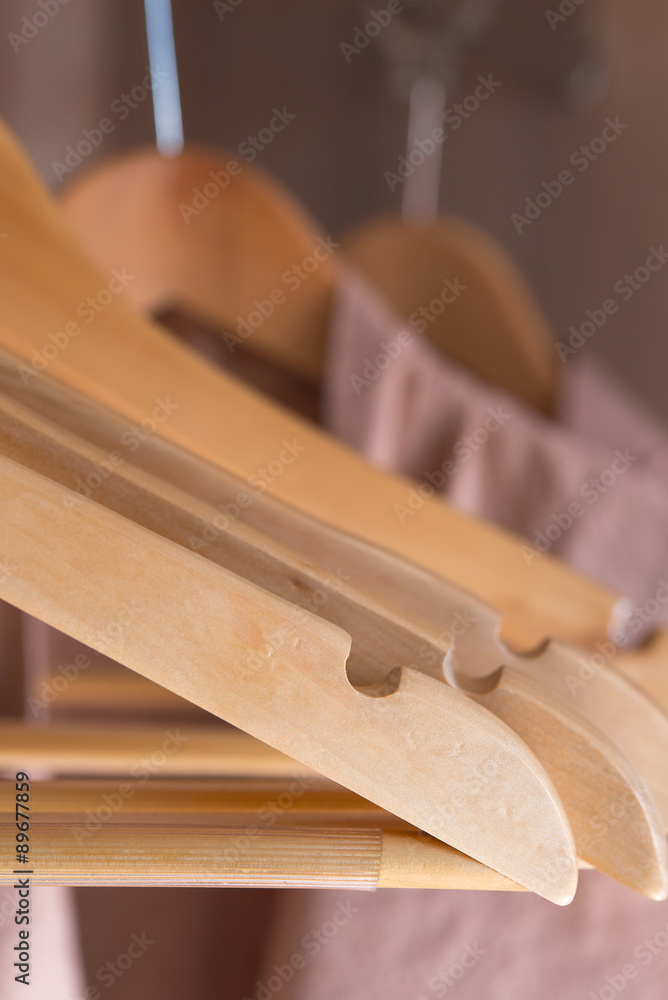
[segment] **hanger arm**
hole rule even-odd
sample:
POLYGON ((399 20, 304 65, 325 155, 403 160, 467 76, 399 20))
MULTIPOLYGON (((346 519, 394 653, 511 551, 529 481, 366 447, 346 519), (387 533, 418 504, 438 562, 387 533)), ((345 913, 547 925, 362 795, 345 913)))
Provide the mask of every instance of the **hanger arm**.
POLYGON ((392 694, 374 698, 354 689, 344 673, 351 640, 342 630, 279 599, 124 518, 7 459, 0 458, 0 544, 6 563, 0 596, 248 732, 527 887, 563 904, 571 899, 575 886, 575 855, 566 817, 555 790, 535 757, 505 725, 458 692, 413 670, 402 670, 392 694), (498 760, 501 773, 490 778, 480 769, 488 756, 498 760), (517 829, 525 831, 524 843, 517 844, 517 829))
POLYGON ((532 648, 547 635, 558 635, 589 646, 604 638, 616 606, 617 596, 571 571, 546 555, 528 567, 519 540, 487 524, 462 515, 438 498, 427 499, 417 515, 400 527, 395 514, 395 504, 404 504, 413 485, 407 480, 381 472, 321 432, 269 402, 210 365, 138 315, 115 294, 109 302, 110 274, 100 275, 89 264, 67 229, 57 206, 8 131, 0 127, 0 207, 8 239, 4 241, 0 277, 0 343, 22 355, 28 380, 46 365, 52 374, 118 410, 135 423, 151 420, 159 401, 171 400, 177 407, 161 425, 161 434, 245 479, 264 476, 269 491, 316 517, 402 555, 476 593, 504 613, 505 636, 522 648, 532 648), (286 443, 299 449, 275 476, 267 470, 286 456, 286 443))
MULTIPOLYGON (((389 670, 411 665, 446 683, 442 666, 450 644, 438 638, 439 632, 404 618, 397 608, 401 603, 403 578, 407 576, 409 593, 412 569, 393 559, 385 572, 396 577, 395 608, 390 611, 351 580, 346 572, 324 571, 303 553, 298 558, 285 546, 238 521, 209 533, 217 518, 217 510, 134 467, 132 457, 100 476, 107 454, 0 396, 0 422, 3 452, 38 471, 55 476, 63 486, 96 482, 95 500, 184 546, 210 539, 199 547, 209 559, 345 629, 354 638, 348 673, 358 685, 384 687, 389 670)), ((668 879, 668 866, 659 818, 643 785, 621 754, 581 717, 539 685, 511 668, 504 668, 485 691, 470 696, 521 735, 553 780, 574 830, 580 857, 650 895, 664 896, 668 879), (601 835, 591 828, 591 814, 607 814, 620 798, 629 804, 624 819, 601 835)), ((493 634, 486 650, 482 641, 474 654, 496 674, 499 661, 493 659, 495 647, 493 634)), ((109 436, 122 441, 124 433, 118 423, 109 436)), ((354 543, 339 537, 339 552, 354 543)), ((172 453, 170 467, 179 467, 178 455, 172 453)), ((467 595, 458 595, 465 606, 467 595)))

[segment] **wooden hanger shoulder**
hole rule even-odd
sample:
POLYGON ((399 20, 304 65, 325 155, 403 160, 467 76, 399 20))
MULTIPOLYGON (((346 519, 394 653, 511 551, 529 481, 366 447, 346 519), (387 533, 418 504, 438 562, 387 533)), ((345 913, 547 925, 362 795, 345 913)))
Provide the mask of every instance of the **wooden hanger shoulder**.
POLYGON ((446 216, 431 226, 388 218, 370 222, 353 231, 344 242, 345 255, 366 275, 410 326, 424 335, 447 356, 543 412, 550 412, 556 389, 556 367, 551 335, 527 285, 508 257, 489 237, 467 222, 446 216))
MULTIPOLYGON (((340 553, 339 565, 319 565, 320 544, 292 547, 300 529, 275 506, 271 512, 278 521, 276 538, 249 525, 244 517, 220 519, 218 506, 210 505, 140 468, 152 443, 147 441, 137 457, 129 456, 109 467, 109 444, 126 438, 129 425, 107 413, 106 447, 101 448, 86 441, 87 428, 102 420, 99 412, 80 422, 77 436, 0 394, 0 446, 2 453, 70 488, 85 483, 96 501, 186 548, 190 547, 234 573, 345 629, 353 639, 348 671, 353 682, 366 686, 386 684, 387 672, 410 665, 447 684, 442 665, 445 656, 458 650, 441 634, 444 623, 461 608, 474 611, 473 621, 487 617, 478 602, 464 594, 449 608, 450 592, 434 578, 426 603, 440 610, 421 624, 419 612, 405 617, 404 605, 424 601, 425 586, 409 568, 395 560, 367 555, 365 568, 394 580, 389 605, 378 599, 368 573, 357 573, 347 550, 356 544, 339 533, 329 544, 340 553)), ((643 782, 620 751, 571 706, 548 692, 531 674, 524 676, 511 665, 497 674, 500 652, 496 643, 496 624, 491 618, 486 641, 480 636, 471 656, 490 676, 486 692, 469 695, 523 737, 554 782, 574 831, 579 857, 649 896, 664 898, 668 884, 668 864, 661 820, 643 782), (626 803, 625 816, 603 834, 591 830, 591 814, 607 815, 621 799, 626 803)), ((179 478, 199 480, 205 474, 188 455, 172 448, 168 466, 179 478)), ((61 389, 66 423, 78 418, 61 389)), ((312 523, 305 531, 312 538, 329 531, 312 523)), ((224 503, 228 495, 220 476, 216 491, 224 503)), ((250 509, 265 505, 262 496, 249 505, 250 509)))
POLYGON ((529 567, 522 553, 522 543, 499 529, 461 514, 440 499, 428 498, 414 518, 400 526, 394 505, 405 503, 412 483, 376 469, 341 444, 217 370, 130 308, 120 294, 108 293, 112 274, 98 272, 86 259, 50 197, 9 132, 0 129, 0 200, 6 232, 0 270, 0 318, 2 343, 25 359, 25 379, 44 369, 129 418, 141 428, 143 420, 169 438, 247 481, 252 481, 319 518, 417 562, 473 592, 503 612, 505 636, 521 646, 533 647, 548 635, 558 635, 589 646, 605 636, 618 598, 614 594, 573 572, 546 555, 529 567), (171 413, 158 405, 171 400, 171 413), (92 317, 86 302, 94 302, 92 317))
POLYGON ((7 566, 0 585, 0 597, 174 691, 492 868, 555 901, 568 903, 576 887, 575 856, 570 828, 557 793, 541 765, 519 737, 493 715, 447 685, 410 669, 402 671, 387 696, 370 696, 354 689, 344 673, 351 640, 342 630, 254 586, 206 560, 9 459, 0 458, 0 538, 7 566), (487 775, 481 765, 488 757, 498 761, 501 774, 487 775))
POLYGON ((167 308, 178 308, 219 328, 231 350, 241 343, 298 376, 319 380, 322 368, 330 300, 337 269, 332 240, 323 237, 301 207, 277 183, 236 155, 189 148, 176 158, 166 159, 148 148, 110 159, 70 184, 61 203, 71 229, 102 273, 124 268, 134 276, 127 289, 128 298, 146 312, 156 314, 167 308))

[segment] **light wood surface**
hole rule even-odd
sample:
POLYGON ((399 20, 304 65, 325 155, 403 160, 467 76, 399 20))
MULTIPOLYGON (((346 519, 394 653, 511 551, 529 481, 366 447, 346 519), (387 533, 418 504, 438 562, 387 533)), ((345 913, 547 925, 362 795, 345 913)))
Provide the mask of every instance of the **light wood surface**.
POLYGON ((617 666, 627 677, 638 685, 640 689, 651 692, 652 696, 665 713, 668 713, 668 632, 662 631, 649 639, 645 645, 636 650, 626 652, 615 661, 617 666))
MULTIPOLYGON (((402 582, 401 610, 422 617, 440 635, 444 623, 457 627, 460 650, 470 644, 494 645, 504 626, 497 613, 470 592, 466 593, 442 579, 422 573, 414 560, 393 563, 388 539, 384 550, 328 528, 324 523, 303 516, 299 509, 273 498, 269 492, 248 491, 248 484, 220 467, 206 462, 158 434, 150 434, 129 455, 134 465, 221 509, 222 523, 237 518, 278 541, 288 537, 292 551, 307 560, 314 559, 336 575, 338 570, 364 582, 384 603, 395 604, 398 573, 402 582), (234 502, 244 490, 253 500, 244 508, 234 502)), ((597 647, 589 663, 583 650, 556 642, 534 656, 518 657, 509 647, 497 644, 497 657, 535 675, 546 685, 554 684, 559 697, 569 697, 614 740, 621 743, 641 774, 645 775, 665 816, 664 798, 666 729, 665 714, 668 709, 668 652, 666 633, 635 653, 613 648, 604 638, 601 646, 611 652, 604 670, 599 667, 602 654, 597 647), (658 703, 653 705, 635 689, 621 683, 611 671, 613 666, 636 683, 658 703), (609 697, 618 705, 610 715, 609 697)), ((44 373, 31 377, 26 385, 20 375, 20 357, 0 348, 0 388, 12 398, 110 453, 116 450, 132 422, 44 373)), ((464 674, 481 658, 463 656, 459 658, 464 674)), ((490 670, 483 657, 483 670, 490 670)))
POLYGON ((404 556, 468 589, 502 611, 504 635, 522 647, 530 648, 550 634, 589 645, 605 637, 618 597, 545 555, 530 567, 522 554, 522 541, 485 523, 460 514, 440 499, 430 498, 411 520, 400 526, 394 512, 394 503, 404 503, 413 484, 373 468, 355 453, 210 366, 116 297, 86 325, 76 311, 90 297, 96 298, 110 280, 87 263, 53 202, 8 131, 0 130, 0 205, 8 238, 4 243, 0 271, 0 335, 2 344, 22 356, 30 370, 38 370, 46 346, 48 371, 113 407, 133 421, 151 420, 158 400, 170 399, 179 407, 157 427, 160 434, 248 481, 271 463, 279 463, 288 441, 303 450, 266 483, 268 491, 333 525, 404 556), (48 333, 56 335, 78 319, 82 332, 70 338, 64 350, 55 349, 48 333))
MULTIPOLYGON (((403 501, 411 484, 376 471, 332 441, 210 368, 115 300, 60 351, 50 350, 49 370, 116 407, 132 420, 151 419, 158 394, 171 395, 179 408, 161 425, 159 432, 246 479, 279 455, 287 439, 305 450, 270 483, 271 490, 323 519, 404 555, 471 590, 503 611, 505 635, 521 646, 531 646, 550 633, 591 644, 604 637, 616 600, 614 596, 546 557, 530 568, 525 563, 518 540, 457 514, 438 500, 428 501, 409 525, 397 526, 392 504, 403 501)), ((68 238, 50 201, 8 136, 2 136, 0 199, 11 238, 6 241, 0 277, 0 318, 10 329, 3 332, 3 342, 21 353, 28 364, 40 365, 48 331, 57 331, 76 316, 78 306, 105 285, 83 261, 68 238)))
MULTIPOLYGON (((555 640, 528 656, 519 656, 499 641, 501 623, 498 613, 474 596, 390 553, 336 530, 265 494, 253 496, 251 504, 235 507, 243 482, 154 434, 137 450, 124 456, 124 462, 179 489, 182 501, 188 494, 209 506, 198 510, 202 526, 191 529, 185 543, 220 561, 293 602, 313 608, 312 592, 304 582, 298 587, 291 572, 271 572, 267 563, 245 560, 239 550, 230 551, 225 540, 271 550, 270 539, 282 567, 298 556, 297 573, 316 564, 327 573, 318 583, 318 612, 351 631, 355 626, 340 601, 347 581, 425 635, 427 648, 417 650, 413 659, 389 624, 385 638, 381 629, 368 646, 352 653, 348 668, 354 678, 358 659, 362 659, 360 681, 382 680, 389 663, 411 663, 442 678, 443 649, 448 651, 448 677, 470 689, 493 686, 493 674, 504 663, 539 682, 584 715, 624 752, 649 787, 668 829, 668 727, 666 685, 668 678, 664 645, 659 640, 645 652, 621 656, 610 642, 604 648, 610 654, 607 658, 555 640), (643 687, 637 687, 615 669, 643 661, 646 654, 651 665, 641 668, 643 687), (429 641, 441 644, 429 657, 429 641), (218 511, 228 511, 226 518, 218 518, 218 511)), ((0 350, 0 389, 33 412, 95 446, 99 455, 89 452, 88 461, 100 466, 128 432, 129 422, 47 376, 35 377, 27 388, 17 376, 17 358, 0 350)), ((46 435, 40 449, 50 455, 59 454, 58 474, 63 485, 73 485, 86 477, 76 441, 67 455, 62 452, 63 435, 46 425, 40 430, 35 422, 32 433, 46 435)), ((10 413, 4 412, 7 446, 14 437, 14 454, 29 462, 28 431, 20 421, 36 420, 25 413, 12 433, 10 413)), ((115 475, 108 475, 97 499, 111 486, 115 475)), ((137 517, 136 508, 115 506, 118 511, 137 517)), ((130 495, 121 489, 121 502, 130 495)))
MULTIPOLYGON (((553 697, 531 677, 506 666, 487 692, 471 696, 521 735, 554 782, 572 827, 579 856, 602 871, 651 896, 663 899, 668 887, 668 862, 661 820, 643 782, 617 748, 561 700, 553 697), (625 803, 623 814, 614 824, 594 824, 591 818, 612 815, 620 801, 625 803)), ((364 589, 365 578, 349 583, 350 558, 339 573, 314 565, 319 546, 309 546, 296 557, 291 550, 236 520, 218 532, 202 553, 211 560, 307 610, 317 609, 321 616, 346 630, 353 638, 349 677, 359 685, 384 685, 389 671, 413 664, 443 681, 442 664, 451 644, 438 640, 443 618, 430 630, 420 626, 418 609, 425 595, 411 590, 413 573, 394 560, 384 567, 381 555, 367 557, 371 572, 394 581, 389 610, 364 589), (415 604, 414 624, 401 610, 406 601, 415 604), (409 594, 399 585, 407 575, 409 594)), ((116 468, 106 471, 93 493, 96 501, 187 548, 190 539, 206 537, 206 528, 214 524, 218 511, 135 467, 131 457, 116 468)), ((0 394, 0 448, 4 454, 70 488, 99 474, 108 452, 90 445, 0 394)), ((491 672, 497 669, 495 631, 491 629, 487 649, 481 640, 471 654, 491 672)), ((426 587, 432 605, 439 606, 440 596, 434 579, 426 587)), ((325 540, 340 553, 351 543, 337 538, 325 540)), ((111 426, 108 437, 122 439, 122 428, 111 426)), ((458 604, 466 610, 468 595, 458 594, 458 604)), ((169 467, 179 468, 178 456, 173 455, 169 467)), ((478 619, 482 611, 472 602, 478 619)), ((305 529, 315 535, 318 526, 305 529)), ((282 531, 283 538, 297 533, 282 531)), ((489 762, 490 775, 497 763, 489 762)))
POLYGON ((280 599, 89 500, 70 502, 74 495, 48 479, 2 457, 0 461, 0 544, 11 569, 0 584, 0 597, 160 683, 228 721, 526 887, 562 904, 572 899, 576 878, 575 851, 567 818, 552 783, 534 755, 508 727, 463 694, 410 668, 397 673, 391 694, 365 694, 352 688, 344 672, 351 640, 342 630, 280 599), (493 776, 485 765, 491 759, 496 762, 493 776))
MULTIPOLYGON (((120 667, 114 671, 98 669, 94 664, 90 669, 80 673, 75 684, 69 684, 57 692, 52 683, 61 684, 58 678, 63 677, 56 664, 49 664, 44 681, 56 692, 50 704, 45 703, 39 686, 28 696, 34 698, 37 703, 44 704, 51 719, 54 715, 71 717, 83 713, 98 715, 113 713, 123 713, 133 716, 186 719, 202 716, 200 710, 167 690, 140 676, 120 667)), ((29 705, 29 720, 34 717, 29 705)))
MULTIPOLYGON (((279 886, 372 889, 379 887, 415 887, 520 891, 521 886, 406 824, 346 790, 303 781, 239 783, 107 782, 33 782, 31 786, 31 843, 36 869, 30 877, 34 884, 121 885, 279 886)), ((0 884, 13 882, 14 784, 0 781, 0 884)))
POLYGON ((433 226, 404 222, 400 219, 386 218, 365 223, 344 239, 345 255, 371 280, 404 320, 423 333, 441 351, 493 385, 497 385, 545 413, 550 413, 557 389, 557 367, 552 338, 541 313, 519 271, 513 265, 506 253, 479 229, 457 218, 440 218, 433 226))
POLYGON ((135 151, 110 159, 75 180, 65 191, 63 205, 70 226, 103 274, 125 266, 135 277, 128 289, 129 298, 140 308, 152 314, 176 305, 235 339, 294 373, 318 381, 323 366, 328 316, 338 262, 331 251, 340 244, 327 242, 299 204, 263 172, 230 154, 189 148, 176 158, 162 158, 154 148, 135 151))
POLYGON ((20 770, 59 775, 125 775, 142 768, 141 761, 147 759, 150 775, 162 778, 172 776, 237 776, 247 778, 287 778, 316 775, 311 769, 247 734, 230 728, 176 723, 163 725, 140 723, 120 725, 62 722, 45 725, 28 725, 22 722, 0 720, 0 769, 7 772, 20 770), (166 741, 171 751, 175 735, 179 751, 166 753, 161 748, 166 741))
MULTIPOLYGON (((246 166, 234 177, 226 169, 233 156, 188 149, 177 158, 165 159, 154 150, 136 151, 113 158, 76 178, 65 190, 62 202, 68 223, 97 266, 105 272, 126 265, 137 276, 128 291, 133 302, 148 313, 178 305, 227 332, 235 331, 240 318, 246 318, 274 291, 282 300, 248 340, 249 346, 304 376, 319 377, 325 352, 327 314, 337 274, 338 257, 329 255, 302 279, 292 269, 310 256, 318 245, 318 229, 293 199, 259 170, 246 166), (201 208, 191 211, 192 194, 218 175, 221 182, 214 198, 200 197, 201 208)), ((438 314, 430 310, 425 334, 446 355, 547 413, 556 390, 556 369, 552 340, 544 320, 520 274, 497 245, 474 226, 451 218, 430 227, 408 224, 388 219, 366 223, 345 241, 346 256, 376 284, 405 319, 439 299, 447 277, 466 290, 438 314)))

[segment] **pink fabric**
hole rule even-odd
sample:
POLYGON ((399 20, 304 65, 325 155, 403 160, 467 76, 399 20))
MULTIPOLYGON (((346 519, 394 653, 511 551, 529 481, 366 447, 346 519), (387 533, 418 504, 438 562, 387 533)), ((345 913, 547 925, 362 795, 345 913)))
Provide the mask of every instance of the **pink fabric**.
MULTIPOLYGON (((18 931, 23 928, 14 923, 18 902, 18 891, 11 884, 0 886, 0 1000, 17 1000, 28 996, 32 1000, 75 1000, 83 995, 86 987, 82 956, 79 941, 74 890, 66 887, 30 885, 30 949, 32 956, 28 988, 13 978, 20 973, 13 965, 17 961, 15 947, 19 942, 18 931)), ((7 605, 0 607, 0 680, 6 679, 17 670, 20 651, 14 643, 10 617, 7 605)), ((14 773, 0 773, 1 779, 14 781, 14 773)), ((44 779, 47 775, 32 772, 32 780, 44 779)))
MULTIPOLYGON (((646 631, 668 623, 668 524, 665 513, 668 478, 668 438, 592 359, 585 356, 564 368, 557 420, 544 419, 507 394, 487 386, 440 355, 416 333, 404 330, 384 301, 358 276, 351 273, 342 285, 333 313, 325 405, 325 420, 330 430, 375 462, 428 484, 444 479, 442 491, 457 507, 503 526, 615 588, 640 606, 658 603, 641 630, 631 627, 629 638, 637 642, 646 631), (576 503, 580 511, 574 518, 568 509, 576 503), (386 368, 386 356, 396 354, 386 368)), ((542 557, 526 550, 528 562, 542 557)))
MULTIPOLYGON (((664 433, 586 357, 564 370, 558 420, 548 421, 446 361, 414 333, 409 336, 388 308, 362 280, 351 273, 341 287, 333 316, 325 409, 328 428, 376 462, 426 483, 442 484, 442 490, 455 505, 505 526, 533 542, 543 534, 552 553, 609 583, 652 612, 643 623, 637 610, 628 623, 630 639, 668 619, 668 520, 665 515, 668 447, 664 433), (583 508, 566 528, 566 515, 572 502, 583 508), (602 491, 590 482, 603 476, 602 491)), ((273 939, 254 996, 264 997, 296 953, 305 963, 280 989, 281 1000, 419 1000, 452 995, 461 1000, 509 1000, 613 998, 622 991, 627 1000, 665 1000, 668 977, 668 902, 657 905, 594 871, 582 873, 576 901, 564 910, 530 895, 380 889, 374 894, 289 891, 284 893, 273 939), (352 916, 339 927, 333 915, 347 904, 352 916)))
POLYGON ((86 987, 79 941, 73 889, 64 887, 30 886, 31 917, 29 942, 32 955, 28 987, 15 981, 14 976, 20 974, 14 967, 17 953, 13 950, 19 942, 18 934, 19 928, 13 921, 17 906, 18 894, 11 884, 0 888, 0 999, 11 1000, 28 997, 32 1000, 76 1000, 84 995, 86 987))

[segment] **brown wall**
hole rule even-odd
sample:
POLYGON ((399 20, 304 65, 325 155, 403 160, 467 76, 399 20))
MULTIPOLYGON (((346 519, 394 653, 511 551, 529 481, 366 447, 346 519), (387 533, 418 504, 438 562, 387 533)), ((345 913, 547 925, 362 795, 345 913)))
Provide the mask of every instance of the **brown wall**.
MULTIPOLYGON (((610 88, 602 104, 585 114, 570 110, 528 85, 502 56, 482 51, 469 63, 460 93, 466 94, 478 73, 492 73, 503 85, 444 146, 442 205, 483 225, 507 247, 529 278, 559 338, 610 295, 616 280, 642 263, 649 247, 668 239, 668 208, 665 181, 668 91, 668 8, 658 0, 585 0, 572 16, 551 32, 544 8, 558 9, 558 3, 506 2, 501 7, 509 25, 520 22, 534 41, 533 52, 539 65, 569 51, 586 21, 592 24, 610 72, 610 88), (629 128, 531 225, 518 235, 509 217, 565 166, 575 148, 599 135, 606 116, 619 117, 629 128)), ((338 46, 361 20, 357 0, 244 0, 220 21, 210 1, 175 0, 177 35, 187 138, 232 147, 266 123, 274 105, 285 105, 299 117, 257 160, 291 187, 330 232, 338 232, 369 214, 399 208, 399 193, 391 194, 382 176, 404 149, 406 111, 388 94, 382 59, 371 45, 347 64, 338 46)), ((72 0, 16 55, 5 37, 38 9, 36 0, 4 0, 0 14, 0 40, 6 47, 0 66, 0 111, 19 133, 49 182, 59 188, 50 165, 85 128, 93 128, 119 94, 142 80, 147 60, 140 0, 72 0)), ((641 390, 651 404, 668 417, 668 402, 662 386, 668 353, 664 329, 668 279, 668 266, 624 304, 592 341, 592 347, 641 390)), ((103 142, 99 156, 152 139, 151 109, 147 100, 103 142)))

